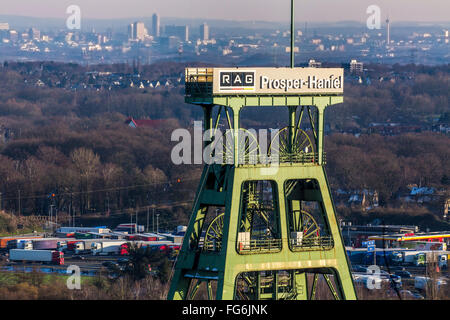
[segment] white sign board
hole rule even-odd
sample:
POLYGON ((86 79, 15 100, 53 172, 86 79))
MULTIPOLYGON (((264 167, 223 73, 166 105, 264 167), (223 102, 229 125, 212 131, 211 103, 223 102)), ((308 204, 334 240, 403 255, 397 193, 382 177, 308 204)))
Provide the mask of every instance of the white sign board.
POLYGON ((344 82, 343 68, 213 68, 213 95, 220 95, 266 94, 285 95, 312 94, 342 94, 344 82))

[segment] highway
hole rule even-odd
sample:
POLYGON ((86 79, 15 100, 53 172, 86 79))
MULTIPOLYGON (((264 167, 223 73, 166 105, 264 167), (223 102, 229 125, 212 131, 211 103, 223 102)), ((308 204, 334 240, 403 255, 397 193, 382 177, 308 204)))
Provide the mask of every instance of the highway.
POLYGON ((64 265, 56 265, 40 263, 34 263, 30 262, 26 263, 18 262, 8 262, 0 264, 0 271, 13 272, 32 272, 34 271, 46 273, 50 273, 67 274, 67 268, 72 265, 77 265, 80 269, 82 276, 95 276, 102 268, 107 269, 101 264, 107 261, 116 262, 118 259, 124 256, 103 256, 81 255, 76 255, 66 254, 64 258, 64 265))

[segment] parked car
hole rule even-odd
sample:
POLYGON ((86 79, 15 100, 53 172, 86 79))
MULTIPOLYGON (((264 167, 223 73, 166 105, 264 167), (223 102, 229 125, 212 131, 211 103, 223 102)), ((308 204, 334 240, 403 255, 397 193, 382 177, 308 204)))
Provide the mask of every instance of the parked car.
POLYGON ((414 284, 415 288, 424 292, 431 286, 436 285, 438 291, 442 287, 447 285, 447 282, 445 278, 441 278, 434 280, 429 277, 423 276, 416 276, 414 279, 414 284))
POLYGON ((352 271, 355 272, 364 272, 364 274, 367 270, 367 268, 359 265, 355 265, 353 266, 352 267, 352 271))
POLYGON ((380 270, 380 276, 383 277, 388 277, 391 275, 389 273, 383 270, 380 270))
POLYGON ((390 278, 393 282, 393 284, 391 281, 391 285, 395 286, 398 289, 402 287, 402 283, 401 279, 403 279, 399 276, 394 274, 392 274, 391 273, 390 278))
POLYGON ((106 261, 101 264, 106 267, 111 269, 114 268, 119 267, 119 264, 117 262, 111 261, 106 261))
POLYGON ((396 270, 395 275, 402 277, 400 278, 412 278, 412 277, 411 273, 405 270, 399 270, 401 271, 397 271, 396 270))
POLYGON ((117 263, 122 264, 126 264, 130 261, 129 260, 128 258, 119 258, 117 261, 117 263))
POLYGON ((417 293, 412 292, 409 290, 401 290, 400 293, 401 297, 405 299, 414 299, 421 300, 425 298, 421 295, 417 293))

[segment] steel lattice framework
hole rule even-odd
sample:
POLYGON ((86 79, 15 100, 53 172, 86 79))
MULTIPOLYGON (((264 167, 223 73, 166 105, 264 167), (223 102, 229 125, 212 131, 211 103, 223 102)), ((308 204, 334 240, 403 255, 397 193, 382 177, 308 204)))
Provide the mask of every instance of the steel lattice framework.
POLYGON ((224 158, 232 158, 234 163, 212 164, 204 167, 196 195, 190 220, 180 253, 177 259, 168 299, 194 299, 203 283, 208 298, 229 300, 292 299, 296 300, 315 299, 320 280, 334 299, 356 299, 351 272, 340 232, 325 170, 325 154, 323 149, 324 129, 324 112, 327 107, 344 102, 342 93, 303 93, 267 94, 262 93, 230 94, 214 94, 215 73, 210 69, 186 69, 186 102, 202 107, 204 112, 204 130, 217 130, 221 115, 233 134, 234 143, 232 149, 224 151, 224 158), (264 107, 288 108, 288 118, 276 137, 278 144, 270 143, 267 156, 275 153, 279 154, 279 162, 272 173, 270 165, 250 162, 251 155, 263 156, 257 142, 249 135, 243 144, 239 139, 242 108, 249 107, 258 107, 260 112, 265 112, 264 107), (309 130, 302 129, 302 119, 308 120, 309 130), (221 213, 211 217, 213 207, 220 208, 221 213), (244 157, 237 157, 243 149, 244 157))

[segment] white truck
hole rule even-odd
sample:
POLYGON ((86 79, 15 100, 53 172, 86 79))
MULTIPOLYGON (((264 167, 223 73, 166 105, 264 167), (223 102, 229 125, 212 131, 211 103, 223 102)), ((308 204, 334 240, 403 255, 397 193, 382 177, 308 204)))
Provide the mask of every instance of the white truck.
POLYGON ((64 265, 64 255, 62 252, 51 250, 36 250, 14 249, 9 250, 9 261, 18 261, 39 262, 50 263, 60 265, 64 265))
POLYGON ((98 241, 98 239, 91 239, 87 240, 81 240, 75 243, 74 248, 75 255, 76 254, 90 253, 92 249, 92 244, 98 241))
POLYGON ((369 289, 379 289, 381 286, 383 282, 385 282, 390 281, 383 278, 372 275, 364 273, 354 273, 353 272, 352 277, 355 283, 358 283, 369 289))
POLYGON ((32 240, 25 240, 27 241, 23 241, 19 243, 17 248, 20 249, 31 250, 33 249, 33 245, 32 240))
POLYGON ((61 240, 57 242, 57 249, 60 251, 66 251, 67 249, 67 241, 65 240, 61 240))
MULTIPOLYGON (((416 277, 415 278, 415 288, 421 290, 426 291, 427 289, 431 289, 433 284, 433 280, 430 277, 418 276, 416 277)), ((439 290, 441 286, 446 285, 447 283, 445 279, 440 278, 435 280, 435 284, 438 291, 439 290)))
POLYGON ((177 234, 181 233, 185 233, 187 230, 187 226, 179 225, 181 226, 177 226, 176 231, 177 234))
POLYGON ((444 269, 448 268, 448 262, 449 252, 445 251, 420 251, 415 250, 411 251, 406 251, 400 252, 403 258, 403 262, 398 255, 395 257, 396 261, 395 260, 396 264, 401 264, 417 266, 424 266, 427 264, 434 262, 438 264, 439 268, 444 269))
POLYGON ((403 253, 400 251, 393 251, 389 253, 389 256, 391 260, 395 265, 399 265, 403 264, 404 259, 403 257, 403 253))
POLYGON ((127 241, 100 241, 96 240, 98 241, 92 243, 91 246, 91 250, 93 255, 117 255, 120 253, 122 245, 127 243, 127 241))
POLYGON ((417 266, 424 266, 431 263, 436 263, 439 267, 441 269, 447 269, 448 267, 448 258, 449 254, 448 252, 438 251, 423 251, 425 252, 420 252, 416 255, 415 264, 417 266))
POLYGON ((417 255, 420 252, 416 251, 404 251, 403 253, 402 251, 403 257, 403 263, 409 265, 416 265, 417 255))
POLYGON ((74 241, 74 239, 72 238, 60 238, 62 239, 58 239, 57 244, 57 250, 60 251, 67 251, 68 249, 68 243, 74 241))
POLYGON ((29 250, 33 249, 32 239, 16 239, 14 240, 12 240, 8 241, 7 246, 8 249, 24 249, 29 250))
POLYGON ((62 227, 55 231, 59 234, 63 234, 74 233, 78 232, 79 233, 86 233, 91 232, 104 234, 112 232, 111 231, 111 230, 107 228, 97 227, 62 227))

